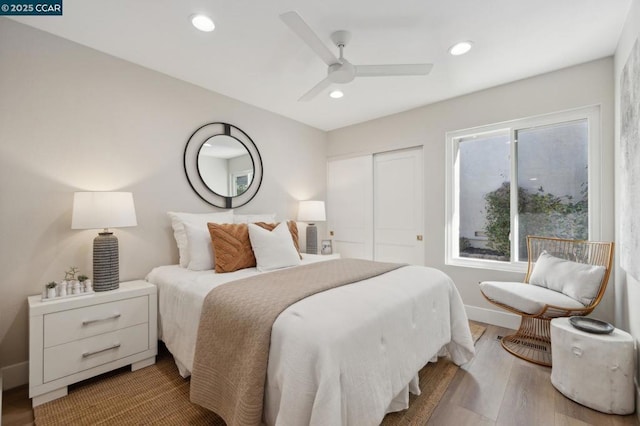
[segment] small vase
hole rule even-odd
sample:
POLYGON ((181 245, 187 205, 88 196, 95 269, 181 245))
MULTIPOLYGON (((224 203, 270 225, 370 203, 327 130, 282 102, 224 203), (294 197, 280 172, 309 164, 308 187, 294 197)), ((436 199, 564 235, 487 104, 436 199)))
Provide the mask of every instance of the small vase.
POLYGON ((56 289, 55 287, 53 288, 47 288, 47 298, 55 298, 56 296, 56 289))
POLYGON ((91 280, 86 280, 84 283, 84 291, 87 293, 89 293, 93 291, 92 289, 92 285, 91 280))
POLYGON ((71 294, 79 294, 81 293, 80 284, 78 281, 75 281, 73 287, 73 293, 71 294))
POLYGON ((61 297, 63 297, 67 295, 67 281, 64 280, 60 282, 57 287, 59 290, 59 294, 57 294, 61 297))

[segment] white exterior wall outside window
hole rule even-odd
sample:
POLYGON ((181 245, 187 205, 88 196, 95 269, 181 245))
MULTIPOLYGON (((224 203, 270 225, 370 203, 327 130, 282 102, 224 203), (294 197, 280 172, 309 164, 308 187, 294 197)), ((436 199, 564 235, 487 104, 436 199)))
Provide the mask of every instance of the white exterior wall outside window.
POLYGON ((601 171, 600 162, 600 112, 598 106, 594 106, 447 133, 447 213, 446 264, 524 272, 527 260, 526 235, 542 235, 573 239, 599 240, 601 171))

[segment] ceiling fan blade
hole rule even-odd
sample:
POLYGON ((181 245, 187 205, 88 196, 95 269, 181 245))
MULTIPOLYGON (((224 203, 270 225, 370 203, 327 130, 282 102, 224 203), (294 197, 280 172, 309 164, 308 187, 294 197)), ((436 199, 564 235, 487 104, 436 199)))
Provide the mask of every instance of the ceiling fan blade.
POLYGON ((310 90, 297 100, 300 102, 308 101, 316 97, 320 93, 331 85, 332 83, 329 78, 325 78, 325 79, 321 81, 310 90))
POLYGON ((331 52, 306 23, 298 13, 294 11, 291 11, 280 15, 280 19, 295 33, 328 65, 331 65, 339 62, 336 56, 331 52))
POLYGON ((434 64, 390 64, 388 65, 363 65, 355 66, 356 72, 356 76, 361 77, 390 76, 401 76, 424 75, 428 75, 434 64))

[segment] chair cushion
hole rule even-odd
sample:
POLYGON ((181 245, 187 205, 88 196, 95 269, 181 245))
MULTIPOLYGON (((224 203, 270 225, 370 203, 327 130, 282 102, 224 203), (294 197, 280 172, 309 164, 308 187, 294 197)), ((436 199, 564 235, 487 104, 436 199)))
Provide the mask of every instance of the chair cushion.
POLYGON ((568 308, 585 308, 580 302, 562 293, 539 286, 516 282, 507 282, 485 281, 480 284, 480 290, 486 297, 494 301, 514 308, 522 312, 529 314, 535 314, 542 310, 544 306, 548 304, 568 308))
POLYGON ((529 280, 530 284, 547 288, 563 293, 568 296, 579 301, 585 306, 590 305, 595 297, 596 297, 605 273, 605 268, 602 266, 579 263, 555 257, 543 250, 535 264, 529 280))

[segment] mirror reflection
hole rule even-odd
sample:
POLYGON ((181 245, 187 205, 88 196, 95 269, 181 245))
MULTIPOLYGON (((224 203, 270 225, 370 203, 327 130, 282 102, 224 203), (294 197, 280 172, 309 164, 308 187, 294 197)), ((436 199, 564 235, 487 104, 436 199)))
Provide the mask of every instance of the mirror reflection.
POLYGON ((254 173, 254 165, 248 150, 241 142, 231 136, 223 135, 217 135, 208 139, 201 147, 198 153, 197 160, 198 173, 207 187, 217 194, 226 197, 232 197, 240 195, 248 189, 252 181, 254 173))

